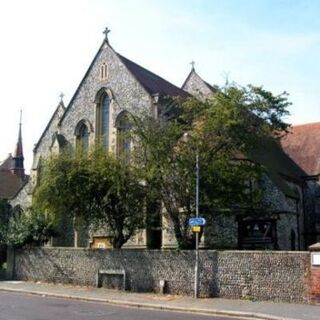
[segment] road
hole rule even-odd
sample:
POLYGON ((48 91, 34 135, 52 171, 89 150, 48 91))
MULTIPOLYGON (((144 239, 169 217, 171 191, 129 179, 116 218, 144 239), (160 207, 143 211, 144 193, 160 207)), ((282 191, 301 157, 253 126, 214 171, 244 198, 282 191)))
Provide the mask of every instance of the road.
POLYGON ((189 320, 193 319, 202 320, 234 320, 234 318, 205 316, 186 313, 181 313, 152 310, 147 310, 109 305, 105 304, 93 303, 63 299, 35 296, 24 294, 0 292, 0 319, 3 320, 151 320, 183 320, 189 320))

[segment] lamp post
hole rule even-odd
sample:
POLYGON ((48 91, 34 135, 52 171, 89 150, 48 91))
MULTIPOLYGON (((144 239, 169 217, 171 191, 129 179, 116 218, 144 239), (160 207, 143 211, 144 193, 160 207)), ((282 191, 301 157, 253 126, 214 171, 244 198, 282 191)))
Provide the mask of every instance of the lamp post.
MULTIPOLYGON (((195 279, 194 290, 194 298, 198 299, 199 287, 199 234, 197 231, 196 234, 195 255, 195 270, 194 275, 195 279)), ((196 218, 200 217, 199 216, 199 151, 197 146, 196 155, 196 218)))
MULTIPOLYGON (((195 234, 196 239, 195 244, 195 258, 194 277, 194 298, 197 299, 199 294, 199 234, 198 230, 195 234)), ((195 203, 196 219, 199 218, 199 179, 200 181, 199 173, 200 169, 199 162, 199 147, 197 144, 196 151, 196 164, 195 168, 196 178, 196 199, 195 203)), ((190 135, 189 133, 185 133, 184 136, 187 139, 190 135)), ((202 218, 201 218, 203 222, 202 221, 202 226, 205 222, 206 221, 202 218)))

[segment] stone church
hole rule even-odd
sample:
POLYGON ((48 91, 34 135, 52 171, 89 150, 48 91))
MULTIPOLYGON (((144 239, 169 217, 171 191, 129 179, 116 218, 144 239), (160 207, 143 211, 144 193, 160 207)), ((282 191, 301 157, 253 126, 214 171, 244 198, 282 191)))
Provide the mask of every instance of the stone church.
MULTIPOLYGON (((130 147, 121 137, 123 131, 127 129, 126 112, 138 113, 147 110, 157 117, 160 111, 168 103, 167 96, 184 97, 194 96, 200 99, 204 99, 214 94, 217 89, 201 78, 197 73, 193 65, 190 73, 181 87, 176 86, 118 53, 110 44, 108 38, 109 29, 106 29, 104 39, 92 62, 67 106, 61 100, 35 146, 29 181, 20 188, 11 198, 13 208, 18 205, 26 209, 31 203, 33 189, 38 184, 38 173, 42 159, 46 158, 50 152, 58 152, 67 145, 75 150, 79 146, 86 149, 93 145, 96 137, 103 136, 103 143, 107 150, 115 153, 130 147)), ((303 135, 310 127, 300 128, 293 127, 293 131, 283 140, 282 147, 276 143, 261 147, 253 156, 253 160, 265 166, 267 170, 265 201, 269 203, 272 209, 272 214, 267 216, 259 215, 251 216, 245 213, 240 213, 233 218, 213 217, 206 228, 202 242, 203 247, 234 248, 260 248, 290 250, 304 249, 307 245, 320 239, 320 225, 318 209, 318 201, 320 194, 318 183, 320 172, 318 149, 303 135), (303 155, 299 148, 309 148, 303 155)), ((168 248, 176 246, 172 229, 166 219, 162 219, 157 248, 168 248)), ((148 247, 148 237, 153 234, 150 230, 141 230, 124 246, 133 248, 148 247)), ((81 245, 95 247, 108 247, 108 239, 101 235, 96 235, 81 245)), ((311 128, 320 130, 320 125, 311 128)), ((54 245, 62 245, 58 241, 54 245)))

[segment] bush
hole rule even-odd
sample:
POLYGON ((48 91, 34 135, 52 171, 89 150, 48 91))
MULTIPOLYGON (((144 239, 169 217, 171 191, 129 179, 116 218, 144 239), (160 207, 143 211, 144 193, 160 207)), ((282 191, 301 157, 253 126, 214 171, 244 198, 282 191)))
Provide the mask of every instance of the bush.
POLYGON ((32 245, 39 246, 44 244, 48 242, 52 236, 56 235, 54 224, 53 220, 49 217, 42 213, 36 212, 30 209, 29 211, 18 216, 12 216, 9 221, 7 231, 5 237, 6 243, 13 246, 17 247, 21 247, 27 245, 32 245))

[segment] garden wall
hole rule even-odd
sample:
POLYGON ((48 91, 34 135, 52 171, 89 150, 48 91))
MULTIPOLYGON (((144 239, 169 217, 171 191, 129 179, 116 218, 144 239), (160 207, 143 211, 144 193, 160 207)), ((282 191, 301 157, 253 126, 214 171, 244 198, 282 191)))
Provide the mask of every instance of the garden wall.
MULTIPOLYGON (((126 273, 126 289, 137 292, 144 291, 159 291, 160 280, 165 280, 166 284, 165 289, 166 293, 192 295, 194 282, 194 251, 124 250, 96 250, 53 247, 55 248, 42 248, 20 249, 15 251, 14 278, 20 280, 69 283, 92 286, 96 286, 96 277, 99 270, 119 270, 124 269, 126 273)), ((308 290, 310 267, 310 254, 306 252, 234 251, 200 251, 200 296, 205 297, 243 298, 250 299, 295 302, 308 302, 308 290)))

